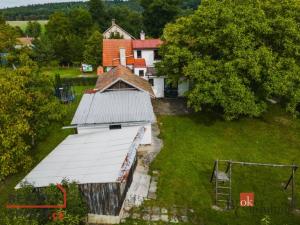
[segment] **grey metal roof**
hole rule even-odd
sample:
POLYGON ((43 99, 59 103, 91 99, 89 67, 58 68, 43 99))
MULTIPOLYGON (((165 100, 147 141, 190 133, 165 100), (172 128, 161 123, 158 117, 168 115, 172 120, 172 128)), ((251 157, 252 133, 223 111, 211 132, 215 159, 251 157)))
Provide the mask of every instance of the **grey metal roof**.
POLYGON ((119 130, 99 131, 91 133, 83 134, 70 135, 61 143, 47 156, 15 187, 19 188, 23 182, 29 183, 36 187, 44 187, 53 184, 61 183, 63 179, 77 182, 78 184, 95 183, 105 183, 118 182, 131 167, 138 147, 144 134, 144 127, 127 127, 125 133, 123 129, 119 130))
POLYGON ((133 122, 149 122, 151 123, 155 121, 155 117, 151 101, 150 95, 147 93, 139 91, 111 91, 109 92, 88 94, 84 94, 79 105, 71 123, 73 125, 96 124, 124 123, 133 122))

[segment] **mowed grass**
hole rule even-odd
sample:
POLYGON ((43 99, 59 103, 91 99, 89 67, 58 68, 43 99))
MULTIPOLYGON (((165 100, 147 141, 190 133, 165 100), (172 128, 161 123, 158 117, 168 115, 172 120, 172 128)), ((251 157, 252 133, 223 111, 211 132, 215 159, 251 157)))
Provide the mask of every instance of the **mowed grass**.
MULTIPOLYGON (((76 110, 81 98, 84 91, 91 88, 90 86, 75 86, 74 90, 76 94, 76 98, 74 102, 70 104, 62 104, 62 107, 65 107, 67 111, 66 119, 61 123, 56 123, 51 126, 49 134, 47 136, 44 140, 38 142, 36 146, 31 151, 35 162, 34 166, 36 165, 46 156, 62 141, 69 135, 75 132, 71 129, 62 129, 63 126, 70 125, 71 120, 76 110)), ((4 209, 8 201, 10 193, 12 192, 14 188, 24 177, 29 171, 24 171, 17 174, 11 176, 4 180, 0 182, 0 216, 1 218, 1 213, 4 209)))
MULTIPOLYGON (((24 31, 25 31, 27 24, 30 21, 7 21, 8 24, 12 26, 18 26, 24 31)), ((38 21, 41 25, 42 27, 43 32, 46 24, 47 24, 48 20, 37 20, 37 23, 38 21)))
MULTIPOLYGON (((291 173, 290 169, 259 167, 233 166, 233 200, 236 206, 234 210, 223 212, 218 212, 210 208, 214 203, 213 185, 209 182, 215 159, 223 159, 252 162, 290 164, 295 163, 300 165, 300 120, 291 118, 276 108, 271 113, 267 113, 262 119, 242 119, 237 121, 227 122, 217 118, 210 114, 198 114, 186 116, 160 116, 158 120, 161 131, 161 137, 164 142, 164 147, 150 168, 161 172, 158 184, 158 199, 148 204, 170 207, 175 205, 195 209, 195 216, 193 224, 218 225, 251 225, 260 224, 260 220, 266 215, 270 215, 272 225, 292 225, 300 224, 300 214, 296 215, 286 212, 289 206, 290 188, 285 192, 283 188, 291 173), (239 208, 239 196, 240 192, 255 192, 255 213, 248 208, 239 208), (263 207, 272 211, 264 211, 263 207)), ((300 203, 300 172, 295 176, 299 178, 296 182, 298 203, 300 203)), ((300 204, 296 204, 299 209, 300 204)))
POLYGON ((68 78, 77 77, 83 75, 92 76, 96 76, 96 74, 95 72, 91 73, 83 73, 81 72, 79 67, 50 67, 48 68, 43 68, 42 71, 43 73, 52 77, 55 77, 56 74, 58 74, 62 77, 64 78, 68 78))

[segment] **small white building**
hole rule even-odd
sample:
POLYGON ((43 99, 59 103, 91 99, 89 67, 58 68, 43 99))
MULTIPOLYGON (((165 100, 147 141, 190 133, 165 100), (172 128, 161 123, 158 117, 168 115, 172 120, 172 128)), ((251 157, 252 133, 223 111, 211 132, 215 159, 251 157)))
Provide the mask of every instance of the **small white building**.
POLYGON ((84 94, 78 107, 71 124, 77 128, 78 134, 87 133, 98 131, 119 129, 125 131, 131 127, 143 127, 146 129, 141 144, 146 145, 152 144, 152 125, 156 120, 151 101, 151 97, 153 98, 154 94, 150 85, 146 80, 133 74, 128 68, 122 66, 118 66, 99 77, 95 89, 84 94))

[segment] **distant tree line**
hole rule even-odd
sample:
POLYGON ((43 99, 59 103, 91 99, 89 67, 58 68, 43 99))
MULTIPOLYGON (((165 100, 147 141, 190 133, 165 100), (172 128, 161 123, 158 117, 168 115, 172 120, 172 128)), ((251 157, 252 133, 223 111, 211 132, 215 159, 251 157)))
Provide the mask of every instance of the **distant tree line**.
MULTIPOLYGON (((68 2, 64 3, 53 3, 33 5, 17 7, 4 9, 0 10, 1 11, 2 11, 4 15, 6 20, 11 21, 17 21, 22 20, 20 21, 29 20, 48 20, 51 15, 55 12, 67 12, 75 8, 82 7, 88 8, 87 7, 87 2, 68 2)), ((103 3, 108 6, 112 6, 116 5, 120 6, 124 6, 136 11, 140 11, 142 9, 141 8, 136 0, 132 0, 130 1, 110 1, 103 3)))

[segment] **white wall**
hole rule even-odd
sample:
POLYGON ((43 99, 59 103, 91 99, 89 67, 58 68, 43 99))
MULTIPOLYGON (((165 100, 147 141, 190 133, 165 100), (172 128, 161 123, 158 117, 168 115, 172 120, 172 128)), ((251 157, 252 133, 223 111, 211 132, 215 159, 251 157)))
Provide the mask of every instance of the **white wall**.
POLYGON ((132 39, 130 35, 129 35, 117 26, 112 26, 111 28, 104 33, 103 34, 103 38, 106 39, 110 38, 110 34, 115 32, 119 32, 122 36, 123 34, 123 39, 127 39, 128 40, 132 39))
MULTIPOLYGON (((152 128, 151 123, 146 124, 137 126, 138 127, 144 126, 146 129, 144 136, 141 142, 142 145, 151 145, 152 143, 152 128)), ((104 127, 82 127, 78 128, 78 134, 86 134, 94 132, 104 132, 109 131, 109 127, 108 125, 104 127)), ((122 127, 122 129, 124 132, 128 132, 126 131, 128 127, 122 127)))
MULTIPOLYGON (((149 67, 154 67, 155 62, 158 62, 154 60, 154 51, 153 49, 151 50, 141 50, 142 56, 141 58, 144 58, 146 62, 146 66, 149 67)), ((134 50, 134 58, 137 58, 137 50, 134 50)))
POLYGON ((147 77, 146 76, 146 74, 147 68, 134 68, 134 74, 138 76, 139 76, 139 70, 143 70, 144 72, 144 77, 143 78, 147 77))
POLYGON ((189 90, 189 81, 183 78, 181 78, 178 84, 178 95, 179 97, 183 97, 185 93, 189 90))
POLYGON ((163 98, 164 96, 164 78, 162 77, 155 77, 153 78, 154 82, 152 83, 154 83, 153 88, 152 86, 155 96, 158 98, 163 98))

